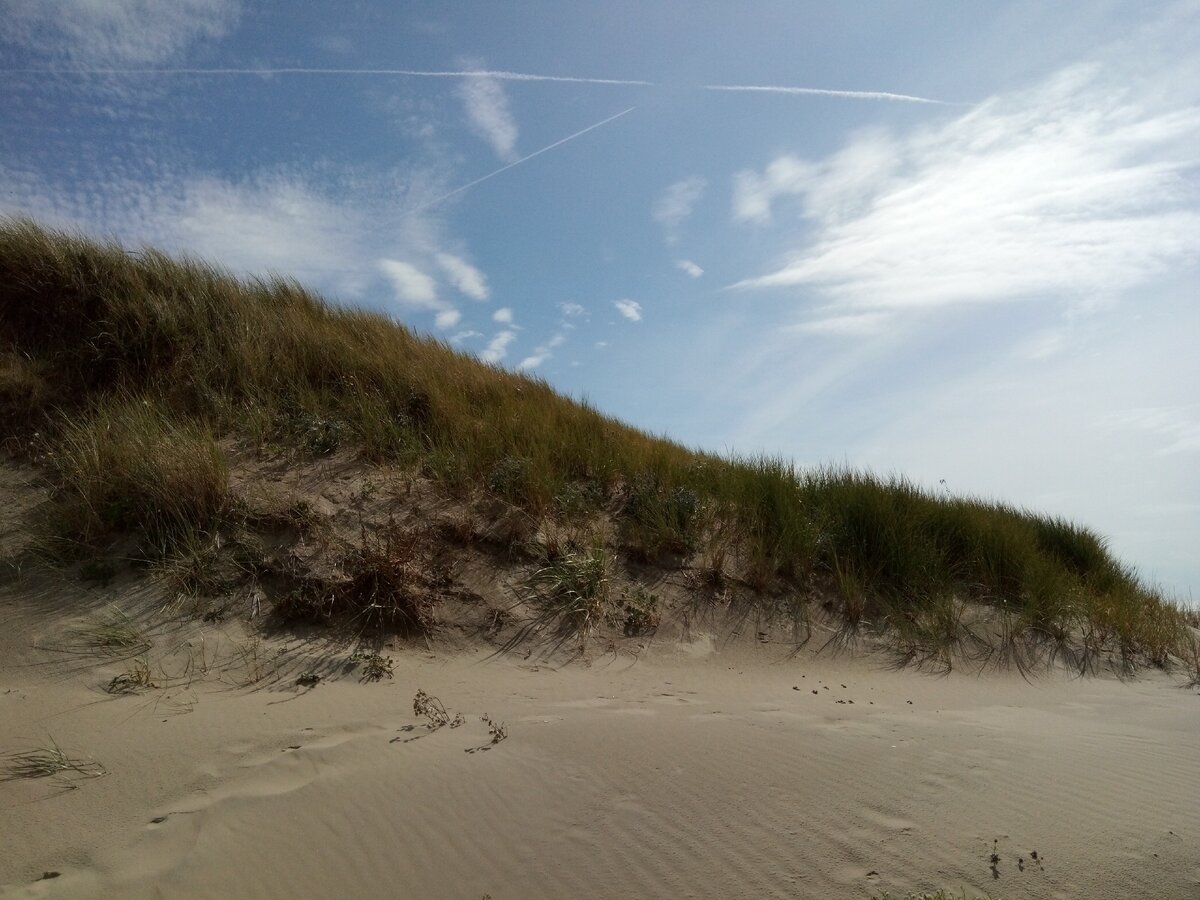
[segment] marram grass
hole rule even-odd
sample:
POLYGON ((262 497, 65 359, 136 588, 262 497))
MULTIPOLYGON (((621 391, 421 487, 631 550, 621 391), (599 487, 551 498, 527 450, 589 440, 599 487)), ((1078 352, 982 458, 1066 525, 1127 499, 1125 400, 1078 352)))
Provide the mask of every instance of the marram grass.
POLYGON ((43 456, 58 482, 65 536, 84 542, 125 530, 163 553, 196 543, 228 514, 225 464, 216 439, 234 435, 321 455, 341 446, 356 447, 370 459, 416 467, 452 492, 485 490, 542 517, 613 515, 619 550, 661 565, 702 557, 718 580, 732 575, 763 595, 834 595, 848 624, 891 626, 915 646, 971 643, 961 601, 988 604, 1001 612, 1006 633, 1035 636, 1053 645, 1081 633, 1092 646, 1163 664, 1188 643, 1184 616, 1111 555, 1102 539, 1084 526, 985 500, 932 494, 905 480, 832 467, 805 472, 778 458, 721 458, 640 432, 554 392, 544 380, 500 369, 414 333, 383 314, 329 304, 289 279, 239 279, 207 263, 51 231, 24 219, 0 222, 0 422, 13 450, 43 456))

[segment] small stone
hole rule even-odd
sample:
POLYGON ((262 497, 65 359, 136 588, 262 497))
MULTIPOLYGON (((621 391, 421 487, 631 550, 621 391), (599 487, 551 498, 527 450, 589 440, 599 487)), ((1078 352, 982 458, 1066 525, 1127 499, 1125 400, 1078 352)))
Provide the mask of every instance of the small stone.
POLYGON ((161 824, 167 820, 167 816, 165 815, 154 817, 151 821, 152 824, 161 824))
POLYGON ((40 880, 48 880, 60 877, 61 873, 58 871, 52 871, 44 871, 42 875, 40 880))

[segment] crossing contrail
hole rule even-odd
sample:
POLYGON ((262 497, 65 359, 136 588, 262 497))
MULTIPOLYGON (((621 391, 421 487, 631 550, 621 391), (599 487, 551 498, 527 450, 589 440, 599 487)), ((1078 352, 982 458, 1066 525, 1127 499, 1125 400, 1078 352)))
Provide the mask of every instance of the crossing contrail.
POLYGON ((633 111, 636 107, 631 107, 554 142, 517 160, 429 201, 401 212, 401 217, 417 213, 459 194, 481 183, 602 126, 611 122, 633 111))

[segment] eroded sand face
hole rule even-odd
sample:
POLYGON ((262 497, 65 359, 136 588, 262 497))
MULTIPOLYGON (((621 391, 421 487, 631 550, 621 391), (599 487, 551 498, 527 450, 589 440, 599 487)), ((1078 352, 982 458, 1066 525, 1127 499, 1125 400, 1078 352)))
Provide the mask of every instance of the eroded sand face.
POLYGON ((8 610, 0 672, 0 750, 43 745, 48 734, 64 748, 103 763, 109 774, 64 791, 61 778, 0 782, 0 895, 19 897, 484 897, 860 897, 942 887, 1010 897, 1200 897, 1200 696, 1158 673, 1131 681, 1046 675, 1030 683, 1004 674, 937 676, 888 671, 876 660, 797 656, 773 645, 716 650, 704 635, 690 645, 654 644, 638 658, 610 654, 557 669, 486 652, 396 651, 393 679, 361 685, 352 671, 304 688, 291 676, 249 687, 213 677, 113 698, 98 688, 123 664, 64 664, 61 656, 33 649, 49 627, 30 610, 8 610), (418 687, 438 697, 467 724, 430 731, 411 710, 418 687), (507 723, 508 739, 491 745, 483 713, 507 723))

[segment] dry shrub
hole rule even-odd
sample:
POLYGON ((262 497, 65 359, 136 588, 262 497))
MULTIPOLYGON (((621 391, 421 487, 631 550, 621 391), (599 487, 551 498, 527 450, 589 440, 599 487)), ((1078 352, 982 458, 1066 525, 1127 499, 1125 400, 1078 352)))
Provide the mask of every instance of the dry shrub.
POLYGON ((310 582, 302 585, 280 605, 279 610, 285 618, 303 618, 326 622, 340 622, 364 629, 382 629, 408 634, 427 634, 436 623, 436 606, 451 579, 450 568, 438 558, 437 545, 425 529, 404 526, 390 519, 388 524, 376 530, 363 526, 359 545, 341 561, 346 579, 330 585, 320 585, 310 582))

